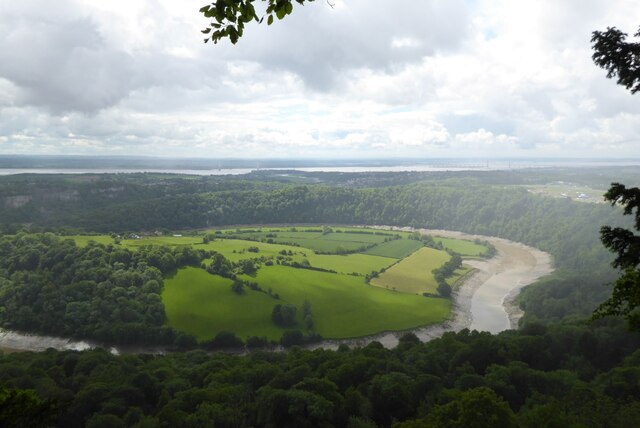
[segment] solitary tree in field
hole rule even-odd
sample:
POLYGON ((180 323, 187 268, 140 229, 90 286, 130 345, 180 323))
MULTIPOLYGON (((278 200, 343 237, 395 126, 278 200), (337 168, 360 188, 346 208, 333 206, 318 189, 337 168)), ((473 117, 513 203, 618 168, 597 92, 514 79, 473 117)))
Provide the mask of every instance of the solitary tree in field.
POLYGON ((293 326, 296 322, 296 315, 297 309, 295 306, 286 304, 285 305, 279 304, 273 308, 272 313, 272 321, 277 325, 282 327, 286 327, 293 326))
MULTIPOLYGON (((612 265, 623 270, 623 274, 614 284, 612 296, 599 307, 594 314, 595 318, 611 315, 620 315, 628 320, 631 328, 640 330, 640 237, 631 230, 615 227, 604 226, 601 230, 601 240, 606 247, 617 254, 612 265)), ((603 32, 595 31, 592 36, 593 60, 599 66, 607 70, 607 78, 617 77, 617 83, 626 87, 632 94, 640 91, 640 43, 626 41, 627 34, 613 27, 603 32)), ((634 229, 640 232, 640 188, 627 188, 621 183, 612 183, 611 187, 605 195, 605 199, 613 205, 622 205, 625 215, 635 215, 634 229)), ((634 35, 640 38, 640 30, 634 35)))

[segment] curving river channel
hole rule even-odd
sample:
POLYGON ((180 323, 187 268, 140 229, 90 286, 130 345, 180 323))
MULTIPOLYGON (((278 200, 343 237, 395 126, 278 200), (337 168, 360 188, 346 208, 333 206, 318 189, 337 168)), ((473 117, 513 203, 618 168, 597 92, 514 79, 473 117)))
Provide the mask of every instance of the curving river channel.
MULTIPOLYGON (((500 238, 466 234, 454 231, 418 229, 421 233, 444 237, 487 240, 497 249, 496 256, 487 260, 468 260, 464 262, 476 269, 453 295, 454 302, 451 319, 444 323, 410 330, 424 342, 441 336, 448 331, 456 332, 466 328, 496 333, 516 327, 522 313, 514 302, 521 288, 553 272, 552 260, 550 255, 535 248, 500 238)), ((102 346, 97 343, 49 336, 29 335, 0 329, 0 349, 8 352, 17 351, 41 351, 51 348, 59 350, 82 350, 102 346)), ((326 340, 308 347, 310 349, 336 349, 342 344, 353 346, 364 346, 370 342, 377 341, 387 348, 395 347, 404 332, 387 332, 355 339, 326 340)), ((143 353, 163 353, 163 349, 157 348, 120 349, 116 347, 110 347, 112 353, 128 352, 143 353)), ((415 230, 410 228, 388 228, 396 230, 415 230)))

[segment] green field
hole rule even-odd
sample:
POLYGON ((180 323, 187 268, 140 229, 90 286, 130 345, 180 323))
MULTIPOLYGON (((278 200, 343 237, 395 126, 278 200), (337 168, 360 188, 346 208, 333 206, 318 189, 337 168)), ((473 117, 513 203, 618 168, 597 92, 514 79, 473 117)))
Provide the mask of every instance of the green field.
POLYGON ((375 255, 379 256, 395 258, 397 259, 406 257, 418 249, 422 247, 422 243, 420 241, 404 238, 383 243, 376 246, 365 251, 365 254, 375 255))
POLYGON ((487 247, 483 245, 477 244, 471 241, 451 238, 447 238, 434 236, 433 238, 436 243, 440 242, 444 248, 456 252, 462 256, 473 257, 477 257, 482 255, 487 249, 487 247))
POLYGON ((314 229, 311 231, 306 230, 294 231, 284 229, 271 229, 249 230, 245 232, 241 229, 224 231, 224 235, 239 239, 249 239, 259 241, 263 241, 270 240, 271 242, 283 244, 292 244, 319 252, 332 253, 343 251, 355 251, 362 247, 367 247, 374 244, 380 244, 394 235, 386 232, 377 232, 376 234, 358 233, 351 233, 347 230, 323 234, 320 230, 314 229))
POLYGON ((434 269, 439 267, 450 259, 449 254, 444 251, 423 247, 393 266, 377 278, 372 279, 370 283, 375 286, 398 291, 404 293, 410 293, 419 294, 425 292, 437 294, 437 284, 431 272, 434 269))
POLYGON ((202 237, 192 236, 152 236, 148 237, 142 237, 139 239, 121 239, 121 245, 131 248, 154 245, 161 246, 172 246, 191 245, 199 243, 202 243, 202 237))
POLYGON ((274 299, 263 293, 253 292, 249 290, 243 295, 236 295, 230 288, 231 280, 209 274, 204 269, 186 268, 181 270, 173 277, 165 280, 162 296, 169 324, 177 330, 192 334, 201 340, 211 339, 220 331, 233 331, 240 337, 245 338, 250 335, 265 336, 274 339, 279 338, 282 333, 270 320, 271 311, 275 303, 274 299))
POLYGON ((325 255, 309 254, 307 258, 312 266, 334 271, 345 274, 356 273, 363 275, 370 274, 373 270, 378 271, 391 265, 395 260, 389 258, 365 254, 331 255, 325 255))
MULTIPOLYGON (((180 269, 174 276, 165 279, 162 296, 169 324, 178 330, 194 335, 200 340, 209 340, 221 331, 231 331, 243 339, 252 336, 263 336, 273 340, 280 339, 284 329, 271 322, 271 313, 275 304, 288 303, 298 307, 298 324, 293 327, 304 331, 301 306, 306 299, 311 302, 315 332, 327 338, 342 338, 363 336, 389 330, 400 330, 441 322, 450 314, 450 300, 419 295, 425 292, 436 294, 436 282, 430 272, 451 258, 446 252, 422 246, 420 241, 409 239, 410 234, 401 232, 352 233, 363 229, 333 228, 334 232, 323 234, 317 227, 293 231, 289 228, 249 229, 224 230, 213 235, 214 239, 204 244, 204 234, 212 235, 212 230, 183 236, 155 236, 121 240, 119 245, 108 235, 68 236, 84 247, 91 241, 122 246, 134 250, 146 245, 185 246, 221 253, 232 262, 256 258, 259 269, 255 275, 240 277, 258 284, 262 292, 245 288, 244 294, 236 294, 231 289, 231 280, 209 274, 206 270, 192 267, 180 269), (295 262, 334 272, 327 272, 284 266, 295 262), (363 277, 373 271, 384 271, 367 285, 363 277), (357 251, 360 247, 375 245, 362 253, 334 254, 342 250, 357 251), (396 234, 403 238, 384 242, 396 234), (277 241, 297 244, 286 245, 277 241)), ((444 247, 471 257, 484 253, 485 247, 467 241, 435 237, 444 247)), ((452 284, 469 269, 463 268, 447 281, 452 284)))
POLYGON ((105 245, 114 244, 114 240, 111 236, 107 235, 70 235, 66 236, 61 236, 61 238, 74 240, 78 247, 83 247, 88 246, 89 242, 93 242, 105 245))
POLYGON ((452 276, 446 279, 446 282, 455 290, 461 285, 456 282, 462 277, 470 272, 473 268, 463 264, 461 268, 457 269, 452 276))
POLYGON ((177 329, 194 335, 201 340, 211 339, 221 330, 232 331, 242 338, 255 335, 277 340, 284 330, 274 325, 270 318, 272 308, 279 303, 290 303, 298 307, 298 328, 303 330, 300 307, 306 298, 311 303, 316 332, 327 338, 341 338, 363 336, 387 330, 400 330, 440 322, 449 315, 450 301, 446 299, 430 298, 394 292, 365 284, 362 278, 279 266, 261 268, 256 278, 249 278, 266 290, 270 288, 281 296, 279 301, 261 292, 248 290, 242 295, 235 295, 230 288, 230 280, 212 275, 201 269, 193 268, 182 269, 172 278, 166 280, 163 295, 169 324, 177 329))
POLYGON ((265 257, 276 257, 282 251, 290 251, 297 256, 301 260, 305 254, 313 254, 313 251, 308 249, 278 244, 273 244, 235 239, 220 239, 204 244, 201 243, 193 246, 195 248, 218 252, 222 254, 231 261, 236 262, 243 259, 265 257), (255 247, 259 249, 257 253, 247 251, 251 247, 255 247))

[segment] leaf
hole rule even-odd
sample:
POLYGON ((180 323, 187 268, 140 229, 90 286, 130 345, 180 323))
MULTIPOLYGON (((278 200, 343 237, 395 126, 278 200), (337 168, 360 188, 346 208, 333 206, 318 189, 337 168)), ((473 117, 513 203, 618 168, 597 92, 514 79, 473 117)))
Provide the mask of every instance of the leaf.
POLYGON ((272 25, 273 21, 274 21, 273 16, 274 15, 269 15, 267 21, 267 25, 272 25))

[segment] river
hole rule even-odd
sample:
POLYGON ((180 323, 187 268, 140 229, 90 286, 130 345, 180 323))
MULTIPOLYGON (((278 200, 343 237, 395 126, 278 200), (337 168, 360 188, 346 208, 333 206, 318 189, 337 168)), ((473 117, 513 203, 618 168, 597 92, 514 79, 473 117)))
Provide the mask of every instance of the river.
MULTIPOLYGON (((516 327, 522 313, 514 301, 522 288, 553 272, 552 258, 549 254, 529 246, 500 238, 466 234, 454 231, 419 229, 421 233, 444 237, 468 239, 480 239, 488 241, 497 249, 496 255, 488 260, 467 260, 466 263, 475 269, 474 273, 468 277, 460 288, 453 293, 453 308, 451 318, 443 323, 411 330, 415 334, 423 341, 428 341, 440 336, 449 331, 456 332, 466 328, 496 333, 516 327)), ((62 350, 83 350, 101 346, 96 343, 49 336, 29 335, 0 329, 0 349, 6 352, 27 351, 41 351, 51 348, 62 350)), ((308 346, 309 349, 337 349, 342 343, 351 346, 363 346, 374 341, 378 341, 387 348, 393 348, 398 344, 399 338, 406 332, 386 332, 375 335, 353 339, 327 340, 308 346)), ((132 352, 139 353, 163 353, 160 348, 126 349, 111 346, 110 351, 115 354, 132 352)), ((414 230, 409 228, 395 228, 395 230, 414 230)))

